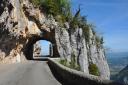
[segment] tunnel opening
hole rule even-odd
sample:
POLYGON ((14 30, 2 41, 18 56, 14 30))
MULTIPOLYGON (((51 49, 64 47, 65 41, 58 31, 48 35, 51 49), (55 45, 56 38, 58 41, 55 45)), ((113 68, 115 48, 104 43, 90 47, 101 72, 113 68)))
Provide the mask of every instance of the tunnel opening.
POLYGON ((37 41, 35 44, 34 42, 33 53, 33 57, 34 59, 39 58, 44 58, 44 59, 49 57, 53 57, 53 45, 50 41, 44 40, 41 40, 37 41))
MULTIPOLYGON (((38 36, 34 36, 30 38, 29 39, 23 50, 25 56, 27 60, 34 60, 35 57, 48 57, 53 58, 60 57, 57 47, 56 41, 54 36, 55 35, 51 34, 46 33, 46 35, 45 33, 43 37, 41 36, 42 37, 38 36), (43 46, 39 46, 43 48, 42 49, 44 52, 40 53, 38 52, 36 53, 40 55, 36 56, 38 55, 34 55, 34 45, 39 42, 42 44, 39 44, 43 46), (46 52, 46 48, 48 50, 46 55, 46 53, 43 53, 46 52)), ((40 50, 41 50, 41 49, 37 49, 40 50)))

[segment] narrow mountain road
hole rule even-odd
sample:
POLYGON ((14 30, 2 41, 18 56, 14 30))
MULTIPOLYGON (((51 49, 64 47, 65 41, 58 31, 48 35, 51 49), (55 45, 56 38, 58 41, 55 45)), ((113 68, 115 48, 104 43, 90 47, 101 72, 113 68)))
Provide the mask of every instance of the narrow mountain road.
POLYGON ((21 63, 14 64, 4 65, 0 65, 0 85, 61 85, 53 76, 51 72, 49 67, 45 61, 27 61, 29 62, 21 63))

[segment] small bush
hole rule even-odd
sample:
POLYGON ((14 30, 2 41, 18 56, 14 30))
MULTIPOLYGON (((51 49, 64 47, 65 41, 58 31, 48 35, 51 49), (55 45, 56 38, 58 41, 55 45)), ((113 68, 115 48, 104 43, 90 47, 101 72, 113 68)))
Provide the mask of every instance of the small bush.
POLYGON ((59 61, 59 63, 65 66, 67 66, 67 60, 65 59, 63 59, 59 61))
POLYGON ((99 36, 96 36, 96 44, 98 47, 100 43, 100 39, 99 36))
POLYGON ((67 67, 80 71, 80 67, 77 63, 77 60, 75 55, 73 54, 72 53, 70 65, 67 67))
POLYGON ((66 16, 69 12, 71 8, 70 9, 70 4, 69 0, 43 0, 42 6, 48 14, 52 14, 54 16, 61 15, 65 15, 66 16))
POLYGON ((97 64, 90 64, 89 67, 89 73, 93 75, 98 76, 100 75, 98 68, 96 65, 97 64))
POLYGON ((76 64, 78 62, 76 62, 74 57, 73 59, 72 57, 71 62, 69 62, 65 59, 60 60, 59 63, 63 65, 72 69, 74 69, 80 71, 80 66, 76 64))
POLYGON ((103 37, 100 37, 96 35, 96 43, 97 47, 103 47, 104 42, 103 37))
POLYGON ((90 28, 88 26, 84 26, 86 27, 83 27, 83 31, 84 35, 86 41, 89 42, 90 36, 90 28))
POLYGON ((38 7, 42 4, 42 0, 30 0, 31 3, 36 7, 38 7))
POLYGON ((78 27, 79 20, 78 22, 77 18, 74 18, 70 23, 70 27, 74 29, 78 27))

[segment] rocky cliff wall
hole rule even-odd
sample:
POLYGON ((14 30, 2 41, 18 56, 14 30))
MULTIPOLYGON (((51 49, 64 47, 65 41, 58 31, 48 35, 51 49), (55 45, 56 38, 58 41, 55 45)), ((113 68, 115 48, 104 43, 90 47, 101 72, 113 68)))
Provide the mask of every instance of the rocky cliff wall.
POLYGON ((89 30, 89 36, 88 34, 89 39, 88 41, 86 40, 83 29, 79 27, 75 28, 71 28, 70 24, 67 22, 63 23, 63 28, 58 21, 57 23, 54 18, 50 15, 47 15, 41 8, 35 7, 27 0, 1 0, 0 3, 0 7, 1 11, 0 12, 0 34, 1 32, 0 41, 0 55, 1 62, 7 63, 8 62, 12 63, 13 62, 19 62, 23 61, 27 59, 32 59, 33 51, 33 45, 36 41, 41 40, 45 40, 50 41, 53 45, 53 56, 56 57, 60 57, 64 59, 68 59, 66 60, 71 63, 73 58, 75 64, 81 67, 79 69, 87 74, 89 74, 89 70, 88 68, 90 64, 96 64, 99 70, 100 76, 105 79, 109 79, 110 74, 108 65, 106 60, 103 46, 101 43, 97 43, 97 37, 91 28, 89 30))
POLYGON ((33 57, 37 57, 41 56, 41 46, 40 42, 36 42, 34 45, 33 52, 33 57))

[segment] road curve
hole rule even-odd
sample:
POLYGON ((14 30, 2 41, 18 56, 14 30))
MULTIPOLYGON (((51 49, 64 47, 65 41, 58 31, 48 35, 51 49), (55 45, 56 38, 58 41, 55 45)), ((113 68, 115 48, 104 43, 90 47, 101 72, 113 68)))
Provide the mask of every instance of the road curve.
POLYGON ((14 64, 4 65, 0 65, 0 85, 61 85, 53 76, 49 68, 49 67, 45 61, 27 61, 29 62, 21 63, 14 64))

